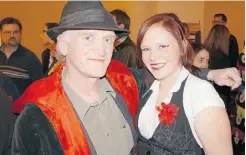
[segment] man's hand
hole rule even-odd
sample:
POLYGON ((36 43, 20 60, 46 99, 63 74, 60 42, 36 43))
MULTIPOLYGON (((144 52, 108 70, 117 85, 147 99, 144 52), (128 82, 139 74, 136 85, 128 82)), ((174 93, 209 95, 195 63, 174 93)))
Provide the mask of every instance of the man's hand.
POLYGON ((232 90, 240 86, 242 81, 242 80, 238 71, 236 68, 228 68, 224 69, 220 69, 214 70, 209 71, 208 75, 207 76, 208 80, 214 81, 214 82, 220 86, 227 86, 231 87, 232 90))

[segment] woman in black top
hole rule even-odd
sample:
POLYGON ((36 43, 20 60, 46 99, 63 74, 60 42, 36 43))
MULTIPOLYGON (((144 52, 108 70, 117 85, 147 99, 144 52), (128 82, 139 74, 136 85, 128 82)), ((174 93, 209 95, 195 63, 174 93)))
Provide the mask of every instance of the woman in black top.
MULTIPOLYGON (((230 67, 232 67, 230 63, 229 54, 229 41, 230 33, 227 27, 226 27, 222 25, 216 25, 214 26, 213 26, 205 40, 204 45, 206 49, 210 52, 210 69, 222 69, 230 67)), ((226 86, 219 86, 216 84, 214 84, 215 89, 216 89, 220 96, 223 100, 228 112, 229 104, 230 92, 230 88, 226 86)))

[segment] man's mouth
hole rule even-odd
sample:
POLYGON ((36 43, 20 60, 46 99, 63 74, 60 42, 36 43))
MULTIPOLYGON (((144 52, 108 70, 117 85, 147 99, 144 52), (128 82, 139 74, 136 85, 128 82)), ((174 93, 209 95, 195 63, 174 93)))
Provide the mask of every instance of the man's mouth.
POLYGON ((89 60, 100 62, 104 62, 106 60, 104 59, 97 58, 93 58, 89 60))

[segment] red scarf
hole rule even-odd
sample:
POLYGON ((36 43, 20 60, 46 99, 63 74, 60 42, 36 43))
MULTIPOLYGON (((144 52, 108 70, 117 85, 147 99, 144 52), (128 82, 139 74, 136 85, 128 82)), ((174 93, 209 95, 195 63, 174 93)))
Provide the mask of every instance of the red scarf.
MULTIPOLYGON (((63 65, 60 65, 54 73, 50 76, 46 78, 40 80, 33 83, 17 101, 13 105, 11 110, 15 113, 19 113, 24 109, 24 104, 29 103, 35 104, 42 110, 53 126, 62 146, 64 151, 66 155, 90 155, 89 147, 83 130, 80 124, 80 122, 75 111, 74 110, 72 105, 67 98, 62 86, 61 81, 61 76, 63 65)), ((112 60, 108 68, 106 76, 109 80, 112 86, 124 99, 128 106, 129 110, 135 120, 136 112, 139 98, 138 93, 138 89, 137 84, 133 76, 126 66, 119 62, 112 60)))

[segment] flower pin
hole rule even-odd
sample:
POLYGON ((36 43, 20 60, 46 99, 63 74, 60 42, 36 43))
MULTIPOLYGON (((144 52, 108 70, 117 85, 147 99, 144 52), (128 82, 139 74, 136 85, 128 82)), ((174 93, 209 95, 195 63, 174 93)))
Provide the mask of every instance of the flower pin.
POLYGON ((156 107, 157 111, 159 111, 158 117, 159 117, 160 122, 166 125, 173 125, 176 118, 177 120, 178 116, 178 113, 179 107, 172 103, 166 104, 163 102, 162 101, 161 106, 156 107))

